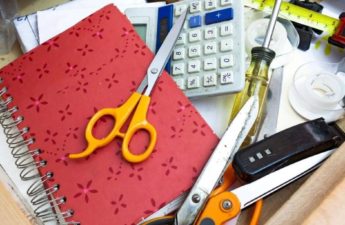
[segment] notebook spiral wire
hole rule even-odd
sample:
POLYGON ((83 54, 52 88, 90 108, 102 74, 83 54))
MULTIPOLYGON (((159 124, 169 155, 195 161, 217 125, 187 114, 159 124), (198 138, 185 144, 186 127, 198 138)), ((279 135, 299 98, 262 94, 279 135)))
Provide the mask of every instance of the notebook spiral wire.
MULTIPOLYGON (((31 202, 35 207, 34 212, 36 217, 40 217, 44 223, 50 221, 54 221, 61 225, 79 225, 79 222, 71 221, 66 221, 64 220, 74 215, 72 208, 62 212, 58 212, 59 205, 65 204, 66 200, 65 196, 53 198, 53 194, 59 190, 60 186, 56 184, 48 186, 48 182, 53 179, 54 175, 53 172, 48 172, 41 176, 38 172, 38 168, 46 166, 47 161, 39 158, 41 151, 40 149, 36 149, 30 150, 29 148, 35 141, 33 137, 25 138, 24 136, 28 134, 30 128, 26 127, 18 129, 18 125, 23 122, 24 118, 20 116, 14 118, 14 113, 18 112, 18 108, 16 106, 9 108, 10 103, 14 100, 12 97, 8 95, 6 86, 0 89, 0 123, 2 126, 7 139, 8 144, 11 149, 11 153, 16 160, 15 164, 17 168, 21 169, 20 176, 22 180, 26 181, 36 179, 28 189, 27 194, 32 198, 31 202)), ((0 83, 2 83, 1 78, 0 83)))

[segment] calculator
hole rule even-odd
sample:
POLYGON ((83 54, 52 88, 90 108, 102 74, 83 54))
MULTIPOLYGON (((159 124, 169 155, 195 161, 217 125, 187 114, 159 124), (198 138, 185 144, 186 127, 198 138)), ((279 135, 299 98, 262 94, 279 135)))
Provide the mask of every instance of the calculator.
POLYGON ((134 26, 136 30, 152 51, 158 51, 177 18, 181 15, 184 10, 189 11, 183 28, 173 51, 171 59, 166 68, 182 91, 190 98, 225 94, 238 92, 243 89, 245 82, 245 56, 244 15, 243 0, 186 0, 159 7, 152 7, 130 8, 124 12, 134 26))
POLYGON ((186 10, 189 11, 183 28, 173 51, 170 64, 166 68, 177 84, 189 98, 217 95, 239 92, 243 89, 245 81, 245 48, 243 4, 242 0, 186 0, 167 5, 159 8, 158 13, 156 49, 158 50, 176 19, 186 10))

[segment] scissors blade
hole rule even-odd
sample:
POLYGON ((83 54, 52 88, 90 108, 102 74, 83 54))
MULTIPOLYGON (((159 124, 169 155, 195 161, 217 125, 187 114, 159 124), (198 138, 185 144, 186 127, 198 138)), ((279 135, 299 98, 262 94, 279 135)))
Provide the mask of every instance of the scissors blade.
POLYGON ((176 215, 175 221, 175 225, 189 225, 193 223, 203 207, 212 191, 216 186, 228 165, 232 160, 234 154, 239 149, 241 145, 255 121, 257 117, 259 108, 258 96, 256 95, 248 99, 248 100, 241 110, 230 125, 217 146, 191 190, 176 215))
POLYGON ((258 200, 263 198, 268 195, 276 191, 290 183, 298 179, 319 166, 321 162, 325 160, 334 150, 330 150, 299 161, 295 163, 285 167, 262 178, 246 185, 240 187, 232 191, 231 192, 237 196, 240 201, 241 205, 241 209, 245 208, 258 200))
POLYGON ((279 68, 274 69, 269 82, 266 107, 266 114, 262 122, 262 125, 257 135, 257 139, 255 140, 259 141, 269 136, 270 136, 276 132, 278 118, 280 101, 282 88, 283 74, 283 67, 279 67, 279 68))
POLYGON ((183 27, 187 14, 188 9, 183 13, 181 14, 168 34, 153 60, 148 68, 146 76, 142 83, 138 88, 138 92, 142 92, 147 84, 147 88, 144 94, 149 96, 158 78, 162 73, 169 59, 174 47, 177 40, 183 27))

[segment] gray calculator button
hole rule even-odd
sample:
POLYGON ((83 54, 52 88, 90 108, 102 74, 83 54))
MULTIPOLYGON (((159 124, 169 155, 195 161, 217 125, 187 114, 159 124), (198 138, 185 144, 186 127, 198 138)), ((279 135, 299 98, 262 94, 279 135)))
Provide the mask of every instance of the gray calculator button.
POLYGON ((234 82, 233 75, 232 71, 224 71, 226 72, 221 72, 221 75, 220 80, 221 84, 229 84, 234 82))
POLYGON ((199 76, 191 76, 187 78, 187 88, 192 89, 200 87, 200 81, 199 76))
POLYGON ((204 70, 215 70, 217 67, 217 59, 215 58, 208 58, 204 60, 204 70))
POLYGON ((210 74, 204 75, 203 84, 205 87, 213 86, 216 86, 217 84, 217 75, 214 73, 210 74))
POLYGON ((177 64, 173 64, 172 67, 172 74, 175 75, 180 75, 184 74, 185 70, 185 64, 183 63, 175 63, 177 64))
POLYGON ((216 0, 205 0, 205 9, 208 10, 215 9, 216 7, 216 0))
POLYGON ((183 48, 176 48, 173 53, 173 60, 177 60, 184 59, 185 57, 185 49, 183 48))
POLYGON ((221 57, 220 60, 220 68, 225 68, 232 67, 234 62, 232 61, 234 60, 232 55, 225 55, 221 57))
POLYGON ((209 42, 205 44, 204 47, 204 54, 206 55, 215 54, 217 51, 217 46, 216 42, 209 42))

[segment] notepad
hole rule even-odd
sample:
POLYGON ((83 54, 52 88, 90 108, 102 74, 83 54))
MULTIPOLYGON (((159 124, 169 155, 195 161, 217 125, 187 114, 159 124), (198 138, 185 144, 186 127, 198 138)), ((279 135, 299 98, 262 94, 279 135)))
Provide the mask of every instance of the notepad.
MULTIPOLYGON (((163 73, 153 91, 147 119, 155 126, 157 133, 157 142, 154 152, 146 161, 136 164, 127 163, 120 154, 121 142, 116 140, 84 159, 76 160, 69 160, 67 154, 82 151, 87 145, 84 135, 85 128, 90 118, 97 110, 107 107, 116 107, 122 104, 137 87, 145 75, 153 55, 134 30, 128 19, 113 6, 109 5, 96 12, 76 25, 24 55, 0 71, 3 81, 0 88, 3 101, 1 103, 2 112, 0 121, 7 130, 12 128, 19 132, 17 136, 8 134, 13 152, 21 152, 21 146, 28 145, 48 194, 52 192, 53 198, 41 200, 34 198, 37 207, 48 201, 58 203, 60 210, 59 216, 66 220, 79 222, 83 225, 106 225, 111 224, 130 225, 135 224, 190 188, 219 140, 167 73, 163 73), (2 119, 11 114, 14 122, 8 125, 2 119)), ((38 216, 53 218, 54 211, 42 208, 35 209, 38 216)), ((35 179, 30 173, 28 161, 23 161, 23 177, 35 179)), ((109 118, 105 118, 96 125, 100 127, 110 124, 109 118)), ((23 159, 31 155, 16 156, 23 159)), ((35 194, 31 188, 28 193, 35 194)))

